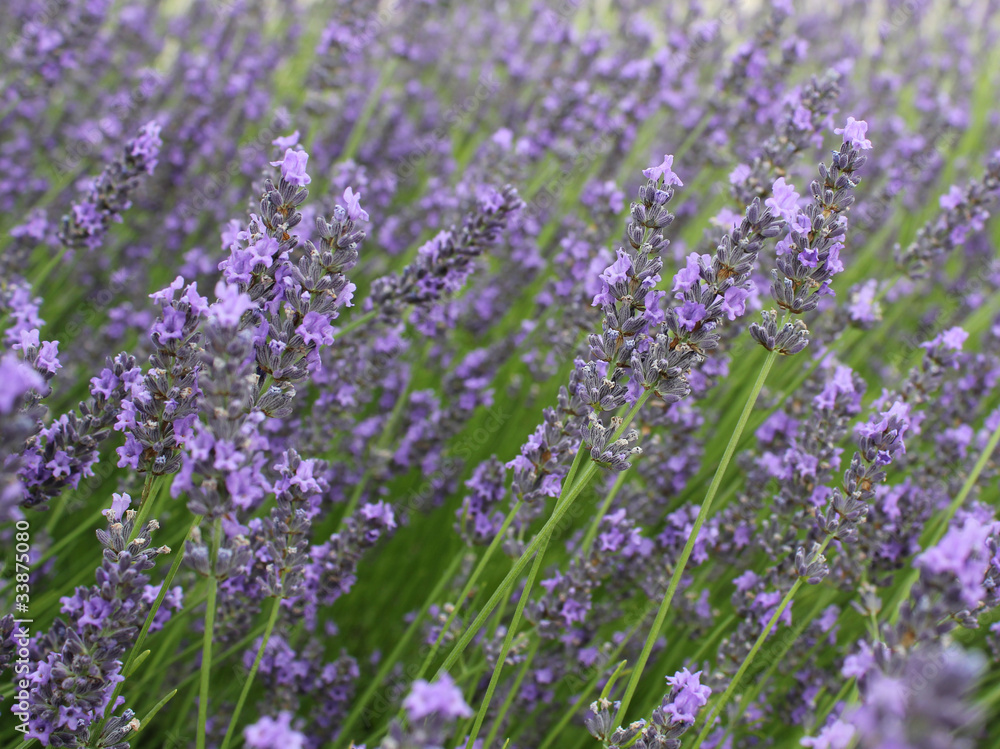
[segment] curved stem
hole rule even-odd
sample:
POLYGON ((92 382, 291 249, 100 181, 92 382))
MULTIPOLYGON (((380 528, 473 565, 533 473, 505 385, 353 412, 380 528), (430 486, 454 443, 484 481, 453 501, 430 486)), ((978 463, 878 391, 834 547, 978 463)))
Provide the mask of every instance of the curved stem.
POLYGON ((535 638, 531 643, 521 668, 504 701, 501 706, 483 745, 485 747, 492 746, 504 718, 508 712, 529 670, 535 655, 540 645, 540 638, 535 638))
POLYGON ((207 598, 203 639, 198 712, 198 728, 196 736, 196 749, 205 749, 206 741, 207 710, 212 658, 212 647, 218 583, 215 570, 221 533, 221 518, 217 518, 214 523, 212 535, 210 557, 210 575, 208 579, 208 594, 207 598))
POLYGON ((375 317, 376 313, 375 311, 370 311, 353 319, 338 330, 336 334, 339 337, 351 332, 360 327, 375 317))
POLYGON ((153 502, 151 497, 153 485, 156 479, 153 473, 148 471, 143 487, 139 506, 131 534, 129 540, 134 540, 142 528, 150 514, 153 502))
MULTIPOLYGON (((190 538, 201 517, 196 515, 178 550, 158 593, 146 617, 141 629, 121 671, 123 677, 128 678, 132 673, 136 659, 142 651, 142 647, 157 613, 166 595, 183 559, 186 540, 190 538)), ((111 698, 108 703, 109 708, 100 722, 94 735, 94 740, 98 739, 103 731, 104 725, 112 713, 118 697, 124 689, 124 680, 118 682, 114 687, 111 698)))
MULTIPOLYGON (((1000 442, 1000 423, 998 423, 972 470, 967 477, 960 490, 943 514, 938 518, 936 523, 932 525, 925 541, 922 545, 924 549, 932 548, 943 538, 951 521, 959 509, 965 502, 978 479, 1000 442)), ((911 566, 903 583, 898 590, 897 597, 886 609, 890 614, 893 622, 898 618, 900 604, 909 597, 910 590, 919 577, 919 571, 911 566)))
POLYGON ((564 487, 571 486, 576 477, 586 452, 586 443, 581 441, 569 471, 562 481, 562 486, 564 487))
POLYGON ((39 567, 46 561, 60 552, 63 548, 76 539, 83 533, 92 532, 93 525, 100 520, 103 510, 99 510, 81 523, 78 518, 76 527, 64 534, 58 534, 58 540, 46 549, 34 564, 39 567))
POLYGON ((461 607, 468 597, 492 556, 501 544, 508 528, 516 516, 523 502, 519 499, 512 507, 493 540, 474 570, 460 594, 457 602, 424 660, 415 679, 422 679, 433 661, 444 638, 458 614, 461 607))
POLYGON ((279 614, 282 600, 280 597, 275 597, 270 615, 259 647, 250 671, 245 680, 220 749, 228 749, 230 743, 241 712, 248 695, 279 614))
POLYGON ((567 496, 567 500, 559 505, 554 513, 526 548, 519 559, 515 562, 510 571, 472 622, 465 630, 436 673, 439 675, 451 668, 496 607, 510 592, 531 558, 543 543, 547 543, 552 534, 593 472, 593 462, 584 472, 580 482, 567 496))
MULTIPOLYGON (((749 706, 761 692, 798 638, 807 626, 812 622, 816 615, 832 598, 822 597, 817 601, 809 615, 805 617, 793 628, 792 636, 785 641, 771 659, 771 663, 762 674, 756 677, 749 693, 739 700, 736 705, 736 713, 719 744, 724 746, 726 738, 732 734, 737 724, 749 706)), ((820 639, 806 655, 805 662, 824 644, 820 639)))
POLYGON ((201 519, 201 516, 195 516, 183 541, 180 548, 177 552, 169 570, 152 605, 123 670, 123 675, 127 676, 131 675, 131 666, 140 651, 156 615, 183 560, 186 542, 191 536, 201 519))
MULTIPOLYGON (((526 580, 512 619, 509 625, 485 695, 478 711, 472 730, 466 743, 466 749, 473 749, 478 734, 490 704, 505 662, 521 619, 525 605, 530 596, 531 590, 543 563, 544 555, 547 548, 547 539, 539 547, 532 567, 526 580)), ((485 746, 490 746, 488 741, 485 746)))
POLYGON ((720 699, 715 703, 706 719, 703 727, 691 749, 698 749, 710 731, 716 719, 728 702, 741 681, 743 676, 753 661, 764 641, 775 626, 779 618, 791 602, 793 597, 803 582, 802 578, 798 578, 783 599, 738 669, 720 699))
POLYGON ((640 655, 634 666, 613 725, 621 725, 661 629, 702 527, 709 514, 713 502, 770 370, 777 356, 776 351, 770 351, 762 366, 757 379, 746 401, 738 423, 727 445, 680 556, 675 565, 669 584, 640 655))
MULTIPOLYGON (((556 739, 560 737, 564 728, 588 700, 591 692, 595 689, 602 676, 607 672, 603 669, 598 667, 571 708, 563 714, 558 723, 548 731, 539 749, 548 749, 556 739)), ((615 662, 641 627, 644 617, 640 617, 636 623, 603 663, 610 664, 615 662)), ((651 606, 645 614, 653 612, 651 606)))
MULTIPOLYGON (((564 497, 561 493, 553 513, 526 548, 502 582, 495 590, 485 606, 463 633, 437 672, 438 675, 450 668, 457 660, 496 607, 510 592, 531 558, 544 542, 545 545, 569 511, 577 497, 582 493, 597 470, 597 465, 592 460, 583 470, 578 481, 571 487, 563 486, 564 497)), ((629 411, 611 440, 618 439, 626 430, 640 408, 651 395, 651 391, 646 391, 629 411)))
POLYGON ((335 745, 339 747, 350 740, 350 731, 362 716, 368 703, 391 669, 398 661, 403 651, 416 633, 423 619, 433 602, 438 599, 445 586, 451 579, 467 550, 463 547, 457 553, 444 574, 440 578, 420 610, 388 656, 382 659, 378 670, 363 693, 355 702, 350 713, 339 728, 339 737, 335 745))
MULTIPOLYGON (((805 578, 799 577, 786 594, 763 630, 746 656, 721 697, 715 704, 706 719, 703 727, 691 749, 698 749, 705 739, 712 728, 714 722, 729 701, 764 642, 776 625, 779 619, 791 603, 796 593, 803 583, 805 578)), ((827 536, 819 550, 820 555, 825 550, 832 537, 827 536)))
POLYGON ((622 470, 617 477, 613 485, 609 491, 601 507, 595 516, 581 544, 582 558, 587 558, 590 552, 593 543, 598 533, 601 522, 607 513, 614 499, 624 484, 627 472, 622 470))

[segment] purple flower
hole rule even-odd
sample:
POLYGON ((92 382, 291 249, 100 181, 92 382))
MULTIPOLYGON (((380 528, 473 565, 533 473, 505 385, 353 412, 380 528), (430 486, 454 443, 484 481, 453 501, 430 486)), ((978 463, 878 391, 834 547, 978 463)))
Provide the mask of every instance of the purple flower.
POLYGON ((675 274, 673 288, 674 292, 682 293, 690 290, 700 282, 701 278, 701 269, 699 260, 703 260, 707 263, 711 264, 711 257, 707 255, 699 255, 696 253, 692 253, 687 256, 685 268, 681 269, 675 274))
POLYGON ((662 176, 664 180, 664 186, 674 185, 683 186, 683 182, 679 178, 672 170, 673 159, 673 155, 664 155, 663 161, 660 165, 648 168, 643 170, 643 175, 655 182, 662 176))
POLYGON ((665 703, 663 707, 664 712, 673 718, 675 722, 693 724, 700 708, 707 704, 708 699, 712 692, 711 688, 700 683, 701 670, 691 674, 686 667, 666 679, 673 691, 669 703, 665 703))
POLYGON ((877 300, 878 282, 874 279, 870 279, 850 290, 850 300, 847 310, 852 321, 862 323, 873 323, 881 319, 881 307, 877 300))
POLYGON ((221 280, 216 284, 215 293, 217 300, 210 308, 210 315, 221 327, 232 328, 237 327, 244 312, 255 307, 247 294, 240 292, 238 286, 227 284, 221 280))
POLYGON ((840 675, 847 679, 853 678, 859 679, 872 670, 875 666, 875 657, 870 645, 862 640, 859 644, 861 650, 844 658, 844 664, 840 670, 840 675))
POLYGON ((706 317, 707 313, 706 307, 702 304, 687 300, 677 311, 677 318, 681 325, 690 331, 694 329, 698 323, 706 317))
POLYGON ((775 215, 779 215, 788 222, 793 221, 798 214, 797 204, 800 196, 795 190, 794 186, 787 184, 784 177, 780 177, 772 185, 772 196, 765 201, 765 205, 772 210, 775 215))
POLYGON ((128 493, 123 494, 113 493, 113 501, 110 509, 101 511, 104 516, 113 522, 112 516, 118 520, 122 519, 129 508, 131 504, 131 497, 128 493))
POLYGON ((262 236, 246 248, 245 252, 249 255, 248 261, 251 268, 255 267, 258 264, 262 264, 266 268, 270 268, 273 263, 273 257, 279 252, 280 248, 279 243, 273 237, 267 236, 262 236))
POLYGON ((163 319, 156 322, 152 327, 152 332, 158 335, 161 341, 176 340, 181 338, 187 318, 186 313, 171 306, 166 306, 163 310, 163 319))
POLYGON ((299 130, 295 130, 293 133, 287 136, 281 136, 272 140, 271 144, 277 147, 286 149, 293 148, 298 144, 300 136, 299 130))
POLYGON ((621 249, 617 249, 617 259, 612 265, 608 266, 604 272, 600 274, 600 278, 609 286, 625 281, 628 276, 628 271, 632 269, 632 265, 630 257, 621 249))
POLYGON ((446 719, 452 719, 469 717, 473 714, 471 709, 465 702, 461 691, 447 673, 443 673, 437 682, 431 683, 421 679, 414 682, 410 693, 403 702, 403 706, 406 710, 411 722, 416 722, 430 715, 437 715, 446 719))
POLYGON ((282 178, 291 185, 302 187, 309 184, 312 178, 306 173, 306 164, 308 160, 308 154, 304 151, 296 151, 287 147, 283 159, 279 161, 270 162, 271 166, 281 167, 282 178))
POLYGON ((998 522, 983 522, 972 512, 956 520, 938 544, 919 555, 914 561, 915 566, 930 573, 953 576, 958 585, 956 592, 963 603, 974 610, 986 596, 984 582, 990 567, 990 555, 987 540, 1000 526, 998 522))
POLYGON ((378 521, 374 524, 382 525, 386 530, 393 530, 396 526, 394 514, 391 506, 383 501, 377 501, 379 502, 366 504, 360 508, 360 513, 365 520, 370 521, 378 521))
POLYGON ((816 268, 819 263, 819 252, 815 249, 807 248, 799 252, 798 259, 803 265, 812 268, 816 268))
POLYGON ((843 134, 843 142, 851 144, 855 149, 864 150, 869 150, 873 147, 871 141, 865 138, 868 127, 867 122, 849 116, 846 124, 844 128, 834 128, 834 134, 843 134))
POLYGON ((961 205, 965 200, 965 194, 961 187, 953 184, 949 189, 948 193, 940 196, 939 200, 939 204, 941 208, 949 211, 953 211, 961 205))
POLYGON ((801 740, 801 746, 817 749, 848 749, 852 744, 855 732, 855 728, 842 720, 836 719, 826 725, 816 737, 806 737, 801 740))
POLYGON ((852 378, 852 371, 848 366, 838 365, 835 370, 834 376, 827 381, 822 391, 813 398, 814 407, 829 410, 833 409, 838 395, 854 394, 855 390, 852 378))
POLYGON ((244 729, 244 737, 246 741, 246 746, 252 749, 304 749, 306 738, 304 734, 291 728, 292 714, 287 711, 281 711, 276 720, 266 715, 255 723, 248 726, 244 729))
POLYGON ((153 120, 142 127, 137 137, 130 142, 127 148, 129 154, 143 164, 146 172, 152 174, 158 162, 157 160, 162 144, 160 137, 161 127, 153 120))
POLYGON ((45 383, 41 376, 30 367, 22 362, 14 354, 6 354, 0 360, 0 382, 4 383, 0 389, 0 413, 10 413, 20 397, 31 390, 41 388, 45 383))
POLYGON ((889 410, 882 412, 867 423, 858 425, 857 431, 862 438, 870 440, 880 447, 880 451, 887 451, 889 456, 898 450, 906 451, 901 439, 909 425, 909 413, 910 407, 901 400, 893 403, 889 410))
POLYGON ((835 242, 831 244, 825 266, 827 270, 830 274, 836 274, 842 272, 845 267, 840 258, 840 252, 844 247, 843 243, 839 242, 835 242))
POLYGON ((722 310, 731 321, 744 314, 746 310, 745 302, 750 295, 750 291, 746 289, 738 287, 731 287, 725 293, 722 306, 722 310))
POLYGON ((19 337, 18 342, 13 344, 11 348, 15 350, 19 350, 25 352, 32 348, 38 348, 40 344, 40 336, 38 328, 29 330, 21 330, 19 337))
POLYGON ((352 221, 369 221, 369 214, 360 207, 360 193, 355 193, 351 186, 347 186, 343 195, 346 205, 347 216, 352 221))
POLYGON ((750 165, 740 163, 731 172, 728 177, 731 184, 736 185, 743 183, 749 178, 752 172, 750 165))
POLYGON ((941 346, 949 350, 957 352, 962 350, 965 342, 969 337, 969 333, 959 326, 955 326, 943 332, 930 341, 921 344, 922 347, 929 351, 941 346))
POLYGON ((305 342, 310 344, 325 345, 329 345, 333 343, 333 328, 329 323, 325 316, 315 311, 310 311, 304 316, 303 321, 296 329, 296 332, 301 335, 305 342))

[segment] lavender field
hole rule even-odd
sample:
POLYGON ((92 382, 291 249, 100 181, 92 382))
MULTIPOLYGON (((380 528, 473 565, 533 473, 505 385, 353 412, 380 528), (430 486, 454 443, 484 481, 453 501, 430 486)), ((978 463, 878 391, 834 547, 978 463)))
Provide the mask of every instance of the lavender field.
POLYGON ((0 18, 0 747, 287 749, 994 749, 1000 745, 1000 121, 1000 3, 995 0, 556 1, 345 0, 17 0, 0 18))

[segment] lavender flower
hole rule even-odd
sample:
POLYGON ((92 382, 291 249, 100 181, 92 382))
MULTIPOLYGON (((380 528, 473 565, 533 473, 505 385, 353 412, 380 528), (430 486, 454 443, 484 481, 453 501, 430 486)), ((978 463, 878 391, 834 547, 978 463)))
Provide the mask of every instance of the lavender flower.
MULTIPOLYGON (((860 182, 854 173, 864 165, 866 158, 860 151, 872 148, 870 142, 862 138, 868 125, 851 117, 845 127, 834 131, 845 136, 840 151, 835 152, 831 167, 821 164, 819 170, 822 183, 815 181, 810 185, 814 200, 801 214, 797 204, 799 196, 781 177, 773 185, 773 196, 765 203, 783 217, 789 232, 777 245, 777 268, 771 271, 771 293, 777 305, 789 314, 800 315, 816 309, 821 296, 833 294, 830 287, 833 276, 845 269, 839 254, 844 248, 843 238, 846 231, 846 214, 855 199, 851 192, 860 182)), ((750 335, 766 349, 788 355, 800 352, 808 344, 808 331, 802 322, 786 323, 778 331, 774 313, 765 312, 763 325, 751 324, 750 335)))
POLYGON ((120 157, 106 167, 100 176, 95 179, 85 200, 72 206, 71 212, 64 217, 59 238, 69 248, 86 248, 93 250, 100 246, 112 223, 122 221, 121 215, 131 206, 131 198, 141 183, 142 176, 152 174, 156 166, 162 142, 159 136, 161 128, 155 121, 144 125, 136 137, 127 142, 120 157))
POLYGON ((144 378, 132 380, 114 428, 125 433, 125 444, 118 448, 119 466, 128 466, 140 472, 150 471, 155 475, 174 473, 180 468, 179 444, 187 436, 197 417, 198 375, 198 348, 202 318, 208 307, 208 300, 198 294, 196 284, 184 285, 184 279, 178 276, 167 288, 149 296, 161 305, 162 314, 152 326, 150 337, 157 351, 150 358, 151 366, 144 378))
POLYGON ((82 478, 94 475, 93 467, 98 459, 98 451, 101 444, 110 434, 110 429, 123 400, 133 387, 138 385, 142 375, 133 357, 123 353, 109 360, 100 375, 91 379, 91 398, 79 405, 79 417, 76 412, 64 414, 42 429, 30 443, 22 456, 20 474, 25 490, 24 506, 35 506, 55 497, 67 486, 76 489, 82 478))
POLYGON ((876 486, 885 480, 886 474, 883 468, 891 463, 897 452, 905 451, 903 437, 909 425, 908 408, 903 402, 896 402, 888 410, 872 416, 856 428, 859 451, 854 454, 850 466, 844 476, 843 489, 833 489, 828 510, 817 515, 819 530, 848 544, 858 538, 858 527, 867 517, 876 486))
MULTIPOLYGON (((103 561, 96 574, 98 586, 77 588, 74 595, 61 598, 61 610, 69 622, 57 620, 52 629, 35 644, 34 659, 37 665, 31 677, 29 735, 47 745, 81 747, 91 745, 88 737, 90 726, 118 707, 109 703, 115 684, 121 681, 122 659, 149 607, 143 600, 145 586, 149 579, 145 573, 154 566, 156 556, 170 552, 167 547, 152 547, 150 538, 160 525, 153 519, 139 529, 132 541, 136 511, 127 509, 120 516, 117 511, 128 506, 128 497, 116 498, 107 513, 108 529, 96 531, 104 550, 103 561)), ((138 727, 122 716, 122 720, 106 725, 104 736, 114 738, 116 743, 138 727)))
POLYGON ((680 737, 693 725, 700 709, 706 705, 712 690, 700 682, 701 671, 692 673, 685 668, 666 678, 670 690, 661 703, 653 712, 650 722, 639 721, 626 728, 618 728, 612 731, 608 727, 612 715, 610 708, 617 708, 617 702, 613 705, 606 700, 594 702, 590 709, 594 716, 586 721, 592 735, 604 741, 609 749, 630 746, 640 747, 644 749, 681 749, 680 737))
POLYGON ((970 232, 981 230, 990 215, 990 207, 1000 194, 1000 153, 994 153, 987 162, 985 174, 980 180, 972 180, 963 187, 952 186, 947 194, 940 198, 941 214, 922 227, 913 241, 905 250, 897 245, 895 251, 897 263, 911 276, 918 277, 926 274, 930 265, 953 249, 963 244, 970 232))
POLYGON ((472 261, 496 241, 501 230, 523 203, 514 187, 506 186, 499 191, 488 187, 478 198, 476 210, 467 215, 460 229, 453 227, 440 233, 419 248, 417 260, 405 268, 401 275, 386 276, 375 281, 370 299, 373 308, 387 325, 401 317, 405 305, 412 305, 418 309, 425 309, 446 294, 454 292, 462 286, 473 268, 472 261))

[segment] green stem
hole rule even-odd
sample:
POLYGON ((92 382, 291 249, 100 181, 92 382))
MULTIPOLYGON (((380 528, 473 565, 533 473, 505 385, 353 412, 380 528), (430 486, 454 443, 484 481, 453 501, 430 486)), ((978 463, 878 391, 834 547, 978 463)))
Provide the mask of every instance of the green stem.
MULTIPOLYGON (((131 676, 136 658, 142 651, 142 647, 157 613, 179 568, 184 555, 185 542, 190 537, 200 518, 196 516, 175 556, 174 560, 146 617, 142 627, 123 667, 121 673, 126 678, 131 676)), ((117 683, 113 689, 112 696, 108 704, 113 707, 125 684, 124 680, 117 683)), ((109 711, 100 722, 94 737, 98 739, 111 712, 109 711)))
POLYGON ((594 518, 581 544, 582 558, 586 559, 589 555, 593 543, 597 535, 601 522, 606 515, 614 499, 624 484, 627 476, 627 472, 622 470, 617 477, 612 487, 608 493, 600 509, 594 518))
MULTIPOLYGON (((99 510, 83 522, 81 522, 77 519, 75 527, 71 530, 63 534, 59 534, 59 539, 47 549, 35 563, 35 567, 40 567, 46 561, 55 555, 71 542, 78 538, 83 533, 91 532, 95 522, 98 522, 104 510, 99 510)), ((62 502, 58 507, 64 507, 66 502, 62 502)))
MULTIPOLYGON (((548 749, 557 738, 561 737, 564 728, 586 702, 605 672, 605 668, 598 668, 595 672, 572 707, 562 715, 559 722, 548 731, 539 749, 548 749)), ((603 663, 607 664, 614 663, 625 649, 628 644, 641 628, 646 615, 652 612, 652 606, 643 614, 611 654, 603 663)))
POLYGON ((670 581, 640 655, 634 666, 613 725, 621 725, 638 685, 655 643, 658 638, 665 619, 702 527, 708 516, 713 502, 764 384, 777 356, 777 351, 770 351, 762 366, 756 381, 746 401, 738 423, 730 438, 680 556, 675 565, 670 581))
MULTIPOLYGON (((518 601, 514 614, 507 631, 485 695, 478 712, 472 730, 466 743, 466 749, 473 749, 477 736, 484 720, 500 677, 505 662, 521 619, 525 605, 529 599, 533 585, 541 569, 547 545, 547 540, 540 545, 518 601)), ((485 746, 490 746, 488 741, 485 746)))
POLYGON ((175 556, 170 568, 150 609, 124 668, 123 673, 126 677, 131 675, 131 665, 144 642, 157 613, 183 560, 186 541, 190 538, 202 517, 195 516, 183 541, 175 556))
MULTIPOLYGON (((243 650, 255 639, 262 634, 262 627, 258 627, 244 637, 238 642, 220 654, 213 656, 213 664, 220 664, 236 653, 243 650)), ((200 677, 199 671, 192 671, 175 686, 179 689, 194 681, 195 677, 200 677)), ((179 660, 183 661, 185 658, 176 658, 173 662, 179 660)))
POLYGON ((233 733, 255 677, 270 637, 277 621, 281 606, 282 598, 275 597, 263 637, 250 671, 245 680, 239 697, 231 718, 220 749, 227 749, 233 737, 233 733))
MULTIPOLYGON (((725 739, 732 733, 748 707, 756 699, 779 666, 783 661, 784 657, 795 643, 800 635, 817 614, 829 601, 831 597, 821 597, 816 603, 808 616, 802 618, 793 630, 792 635, 779 649, 772 659, 770 664, 763 673, 754 679, 754 683, 747 695, 738 701, 735 715, 730 723, 725 734, 719 742, 720 746, 725 744, 725 739)), ((817 642, 806 656, 804 660, 808 662, 809 657, 814 653, 824 644, 822 640, 817 642)), ((698 659, 693 659, 696 663, 698 659)))
POLYGON ((151 498, 152 489, 156 478, 152 472, 147 472, 143 487, 139 506, 129 541, 134 540, 142 528, 150 514, 153 502, 151 498))
POLYGON ((205 749, 206 739, 207 712, 212 658, 212 648, 218 581, 215 570, 221 533, 221 517, 214 521, 211 543, 209 576, 203 640, 198 712, 198 728, 196 738, 196 749, 205 749))
POLYGON ((36 271, 29 279, 29 283, 32 289, 38 289, 41 284, 45 282, 50 274, 58 265, 63 258, 67 250, 66 245, 61 245, 57 253, 50 258, 47 263, 36 271))
POLYGON ((533 555, 543 543, 547 543, 555 528, 563 518, 582 489, 584 483, 592 473, 589 468, 595 464, 591 463, 590 467, 585 471, 580 483, 567 497, 567 501, 558 506, 556 510, 538 533, 531 541, 503 580, 469 626, 465 630, 437 671, 437 676, 448 671, 465 651, 469 644, 500 602, 508 596, 533 555))
POLYGON ((855 684, 854 676, 846 679, 838 692, 826 708, 818 712, 816 716, 816 726, 821 726, 825 725, 827 718, 837 703, 844 699, 848 692, 855 684))
POLYGON ((502 543, 508 528, 516 516, 523 502, 519 499, 512 507, 494 538, 474 570, 460 594, 457 602, 424 660, 415 679, 422 679, 427 672, 444 638, 449 631, 463 604, 467 599, 492 556, 502 543))
POLYGON ((361 327, 366 323, 374 318, 376 314, 375 310, 356 317, 339 329, 336 336, 340 337, 349 333, 361 327))
MULTIPOLYGON (((766 639, 775 627, 779 619, 791 603, 796 593, 803 583, 805 578, 799 577, 786 594, 763 630, 746 656, 721 697, 713 706, 704 723, 703 727, 691 749, 698 749, 701 745, 711 730, 714 722, 728 702, 739 685, 745 673, 752 664, 755 657, 766 639)), ((825 550, 832 537, 827 536, 819 550, 820 554, 825 550)))
POLYGON ((492 746, 501 725, 519 691, 541 642, 540 638, 533 638, 523 664, 496 716, 483 746, 488 747, 492 746))
POLYGON ((350 732, 361 717, 365 708, 392 668, 398 661, 403 651, 416 633, 423 619, 433 602, 439 598, 445 586, 451 580, 467 550, 463 547, 458 552, 427 598, 422 607, 388 656, 382 659, 378 670, 364 692, 355 702, 350 713, 339 729, 339 738, 334 747, 342 747, 350 738, 350 732))
POLYGON ((141 720, 139 724, 139 728, 135 731, 133 735, 138 734, 177 693, 178 689, 174 689, 163 697, 141 720))
POLYGON ((583 460, 584 455, 587 451, 585 442, 581 442, 570 468, 567 474, 562 481, 562 487, 571 486, 575 479, 583 460))
MULTIPOLYGON (((560 498, 553 513, 533 539, 474 620, 465 630, 437 672, 438 675, 450 669, 461 655, 498 604, 508 596, 533 555, 543 544, 547 544, 549 539, 596 472, 598 466, 591 461, 573 487, 563 486, 563 492, 568 491, 565 497, 560 498)), ((637 412, 650 395, 648 390, 641 397, 623 421, 613 438, 617 440, 629 425, 637 412)))
MULTIPOLYGON (((932 527, 922 546, 926 549, 933 547, 943 538, 951 521, 959 509, 965 502, 1000 441, 1000 424, 998 424, 960 490, 946 510, 932 527)), ((919 577, 919 570, 911 567, 894 600, 886 609, 891 614, 891 621, 895 622, 898 617, 900 605, 909 597, 910 590, 919 577)))
POLYGON ((705 721, 702 729, 691 749, 698 749, 711 730, 715 720, 729 701, 766 638, 775 626, 778 620, 790 603, 795 594, 803 582, 803 578, 798 578, 783 599, 733 677, 720 699, 714 704, 705 721))

